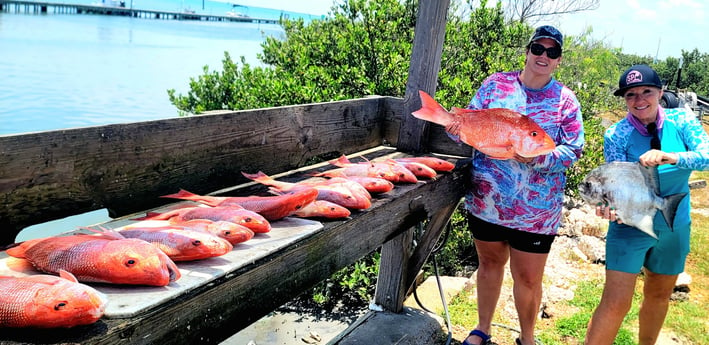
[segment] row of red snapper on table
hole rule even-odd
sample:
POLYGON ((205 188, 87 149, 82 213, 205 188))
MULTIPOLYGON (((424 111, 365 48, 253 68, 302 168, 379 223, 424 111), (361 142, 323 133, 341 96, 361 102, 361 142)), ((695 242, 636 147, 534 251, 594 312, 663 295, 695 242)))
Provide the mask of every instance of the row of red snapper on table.
POLYGON ((243 173, 245 177, 269 187, 272 196, 219 197, 194 194, 184 190, 162 197, 193 201, 202 205, 179 204, 164 213, 149 212, 143 217, 132 219, 158 221, 158 225, 131 225, 113 229, 81 228, 90 232, 64 236, 54 236, 29 240, 11 245, 6 251, 9 256, 26 260, 39 271, 58 275, 39 274, 23 277, 0 276, 0 328, 12 327, 65 328, 94 323, 102 317, 108 300, 106 296, 85 283, 97 283, 164 286, 180 278, 180 272, 175 262, 198 260, 225 255, 237 245, 251 239, 257 234, 271 231, 271 222, 287 217, 329 219, 348 218, 353 210, 364 210, 371 206, 372 194, 389 192, 397 183, 416 183, 420 179, 434 179, 438 172, 452 171, 454 164, 445 160, 433 157, 411 157, 354 163, 343 156, 330 162, 338 168, 314 174, 313 178, 295 183, 278 181, 261 172, 254 174, 243 173))

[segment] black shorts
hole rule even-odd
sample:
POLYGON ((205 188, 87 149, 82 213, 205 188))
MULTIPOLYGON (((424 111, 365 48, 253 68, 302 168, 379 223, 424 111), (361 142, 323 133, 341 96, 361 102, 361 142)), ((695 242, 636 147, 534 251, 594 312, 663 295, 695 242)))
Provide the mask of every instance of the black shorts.
POLYGON ((510 247, 520 251, 534 253, 549 254, 551 247, 556 235, 549 235, 530 233, 487 222, 468 213, 468 227, 472 234, 474 239, 487 242, 500 242, 504 241, 509 243, 510 247))

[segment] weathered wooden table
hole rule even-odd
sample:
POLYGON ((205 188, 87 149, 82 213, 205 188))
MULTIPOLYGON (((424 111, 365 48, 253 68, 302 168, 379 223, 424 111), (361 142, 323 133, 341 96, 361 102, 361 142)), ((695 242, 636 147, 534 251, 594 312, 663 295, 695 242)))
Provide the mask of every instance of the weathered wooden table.
MULTIPOLYGON (((217 343, 229 337, 330 275, 380 247, 420 222, 430 220, 430 226, 444 224, 462 195, 461 173, 441 173, 435 180, 422 181, 416 184, 399 184, 390 192, 376 196, 370 209, 354 212, 349 219, 333 221, 316 221, 289 217, 273 224, 273 230, 235 247, 233 251, 225 256, 191 263, 178 263, 183 278, 165 287, 121 287, 97 284, 93 285, 110 297, 106 316, 95 324, 68 329, 31 330, 19 329, 5 329, 0 332, 0 343, 5 344, 27 343, 40 344, 80 343, 85 344, 199 344, 217 343)), ((403 267, 381 267, 405 278, 410 274, 412 278, 422 265, 423 261, 409 268, 410 273, 402 272, 403 267)), ((384 154, 391 156, 403 155, 389 148, 381 147, 363 154, 372 157, 384 154)), ((401 251, 414 259, 421 256, 424 261, 430 249, 421 247, 417 253, 403 247, 401 251)), ((397 290, 378 285, 376 293, 386 300, 390 294, 397 298, 397 290)), ((12 271, 7 268, 6 262, 20 259, 6 258, 0 261, 0 273, 9 271, 19 275, 33 271, 12 271)), ((128 224, 134 215, 127 215, 106 225, 116 227, 128 224)), ((293 174, 301 177, 308 172, 325 169, 324 164, 319 164, 317 168, 305 168, 293 174)), ((254 185, 246 184, 230 190, 229 194, 236 195, 242 189, 249 190, 254 185)), ((435 236, 433 242, 421 241, 432 245, 440 232, 431 230, 429 236, 435 236)))

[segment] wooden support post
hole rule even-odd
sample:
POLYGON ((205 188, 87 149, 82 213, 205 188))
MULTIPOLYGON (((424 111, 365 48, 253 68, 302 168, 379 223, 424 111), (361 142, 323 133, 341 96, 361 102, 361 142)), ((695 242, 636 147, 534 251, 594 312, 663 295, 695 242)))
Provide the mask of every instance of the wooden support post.
POLYGON ((405 275, 411 251, 413 236, 413 228, 410 228, 382 245, 380 264, 374 303, 381 306, 386 310, 398 313, 402 311, 403 307, 403 302, 406 296, 407 286, 405 282, 409 280, 405 275))
POLYGON ((410 116, 411 112, 418 110, 421 105, 418 91, 423 90, 431 95, 435 94, 437 79, 440 68, 443 43, 445 36, 446 18, 450 0, 440 0, 434 1, 420 0, 418 6, 418 13, 407 84, 404 99, 404 110, 402 117, 397 149, 403 152, 426 152, 427 122, 410 116))
MULTIPOLYGON (((413 245, 413 228, 410 228, 382 245, 380 265, 374 302, 385 310, 398 313, 402 311, 406 293, 413 282, 418 272, 424 264, 457 206, 464 193, 464 188, 458 188, 449 192, 450 202, 436 205, 435 211, 429 206, 425 206, 424 195, 412 200, 408 206, 412 214, 429 214, 428 221, 424 234, 414 249, 413 245)), ((462 185, 465 175, 454 171, 453 179, 462 185)))
MULTIPOLYGON (((426 123, 409 115, 421 106, 418 90, 423 90, 431 94, 435 91, 439 69, 443 43, 445 36, 446 17, 450 1, 446 0, 433 1, 420 0, 418 6, 418 13, 409 73, 405 95, 397 150, 405 152, 426 152, 426 123)), ((412 278, 407 277, 414 229, 410 228, 391 240, 383 244, 381 251, 380 269, 375 296, 375 303, 390 311, 399 313, 402 309, 406 291, 412 278)))

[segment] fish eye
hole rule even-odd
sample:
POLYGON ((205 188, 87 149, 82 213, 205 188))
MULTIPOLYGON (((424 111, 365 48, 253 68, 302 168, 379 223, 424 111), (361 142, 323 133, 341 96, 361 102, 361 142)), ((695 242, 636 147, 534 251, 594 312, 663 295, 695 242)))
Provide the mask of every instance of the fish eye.
POLYGON ((225 230, 224 235, 227 235, 225 236, 231 235, 231 232, 230 231, 226 231, 225 230))
POLYGON ((66 305, 67 307, 67 302, 59 302, 54 306, 54 310, 58 310, 57 311, 65 309, 66 305))
POLYGON ((199 246, 201 245, 201 241, 200 240, 196 240, 191 243, 195 246, 199 246))
POLYGON ((530 133, 532 137, 536 137, 538 135, 537 131, 533 131, 530 133))
POLYGON ((126 259, 125 266, 127 267, 131 267, 135 265, 136 264, 136 260, 132 259, 128 259, 127 261, 126 259))

